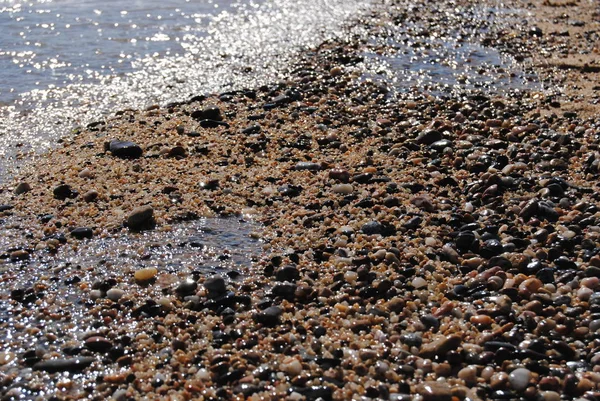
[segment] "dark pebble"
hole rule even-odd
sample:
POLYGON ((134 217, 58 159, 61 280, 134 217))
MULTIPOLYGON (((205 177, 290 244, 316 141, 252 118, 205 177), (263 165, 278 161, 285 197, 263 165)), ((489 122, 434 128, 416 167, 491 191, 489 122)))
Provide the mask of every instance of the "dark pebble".
POLYGON ((226 286, 224 278, 219 276, 213 276, 215 277, 208 278, 203 284, 206 289, 210 295, 220 295, 226 293, 226 286))
POLYGON ((222 117, 220 109, 216 106, 208 106, 203 109, 195 111, 191 113, 191 117, 198 120, 208 120, 221 121, 222 117))
POLYGON ((56 359, 48 360, 36 363, 33 367, 34 370, 38 370, 45 371, 49 373, 64 372, 80 372, 92 364, 96 359, 92 357, 77 357, 79 358, 65 359, 56 359))
POLYGON ((417 136, 416 141, 418 144, 431 145, 438 141, 439 141, 443 140, 441 132, 434 130, 429 129, 424 131, 417 136))
POLYGON ((142 148, 138 145, 130 141, 111 140, 108 146, 108 150, 112 153, 113 156, 125 159, 135 159, 140 158, 143 152, 142 148))
POLYGON ((362 232, 367 235, 373 235, 380 234, 383 232, 384 228, 382 224, 376 221, 370 221, 362 226, 361 229, 362 232))
POLYGON ((93 236, 93 231, 91 228, 85 227, 78 227, 71 231, 70 235, 77 239, 92 238, 93 236))
POLYGON ((283 311, 281 307, 275 306, 270 306, 264 310, 254 314, 254 320, 258 323, 268 326, 274 326, 279 324, 279 319, 283 311))
POLYGON ((291 387, 290 391, 298 393, 304 396, 307 401, 321 399, 325 401, 333 399, 333 389, 327 386, 312 386, 310 387, 291 387))
POLYGON ((97 352, 103 353, 107 352, 111 350, 113 346, 111 342, 107 339, 103 337, 99 336, 94 336, 87 339, 84 344, 86 348, 92 351, 97 352))
POLYGON ((225 122, 221 121, 218 121, 210 119, 204 119, 200 121, 200 126, 203 128, 216 128, 220 126, 222 126, 226 128, 229 128, 229 124, 225 122))
POLYGON ((184 295, 188 295, 194 293, 198 287, 198 286, 197 282, 193 279, 194 278, 188 277, 177 285, 176 290, 177 294, 184 295))
POLYGON ((58 199, 59 200, 64 200, 68 198, 75 198, 78 196, 78 192, 72 189, 69 185, 65 184, 61 184, 54 188, 53 191, 54 198, 58 199))
POLYGON ((135 209, 131 212, 127 219, 127 227, 131 230, 135 231, 139 231, 154 228, 155 222, 153 215, 153 208, 150 206, 143 206, 135 209))
POLYGON ((276 280, 279 281, 285 281, 294 282, 299 279, 299 272, 297 268, 295 266, 291 265, 287 265, 278 269, 275 274, 276 276, 276 280))

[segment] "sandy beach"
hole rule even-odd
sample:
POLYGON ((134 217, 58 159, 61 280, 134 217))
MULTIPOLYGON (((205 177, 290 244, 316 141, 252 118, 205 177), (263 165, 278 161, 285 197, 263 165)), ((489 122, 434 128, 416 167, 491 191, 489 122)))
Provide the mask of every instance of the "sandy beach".
MULTIPOLYGON (((529 400, 598 399, 600 379, 599 331, 600 327, 600 215, 598 199, 600 112, 600 7, 597 1, 536 1, 510 1, 502 11, 512 23, 498 27, 484 21, 474 28, 469 22, 470 2, 395 2, 376 6, 349 41, 331 41, 301 54, 286 78, 262 87, 195 97, 161 107, 122 111, 78 130, 0 189, 0 201, 5 249, 0 249, 0 298, 6 310, 0 319, 0 399, 345 400, 349 399, 430 400, 525 399, 529 400), (413 38, 444 36, 450 28, 464 33, 464 38, 499 50, 539 77, 541 89, 489 94, 483 89, 439 95, 421 88, 396 93, 383 81, 365 78, 361 66, 366 53, 392 55, 399 50, 388 42, 397 28, 421 23, 413 38), (150 244, 135 251, 132 258, 108 265, 52 264, 68 253, 86 253, 86 245, 98 239, 175 231, 180 224, 198 219, 227 217, 255 222, 247 236, 256 240, 261 253, 241 269, 210 274, 154 268, 150 244)), ((480 75, 501 76, 497 68, 480 75)))

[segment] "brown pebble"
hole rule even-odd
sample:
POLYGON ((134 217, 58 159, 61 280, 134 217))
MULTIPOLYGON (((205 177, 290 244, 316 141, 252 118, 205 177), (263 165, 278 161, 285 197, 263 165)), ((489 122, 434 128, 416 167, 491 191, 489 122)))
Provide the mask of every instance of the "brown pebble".
POLYGON ((426 382, 417 386, 417 392, 423 397, 423 401, 452 401, 452 394, 450 385, 446 383, 442 382, 426 382))

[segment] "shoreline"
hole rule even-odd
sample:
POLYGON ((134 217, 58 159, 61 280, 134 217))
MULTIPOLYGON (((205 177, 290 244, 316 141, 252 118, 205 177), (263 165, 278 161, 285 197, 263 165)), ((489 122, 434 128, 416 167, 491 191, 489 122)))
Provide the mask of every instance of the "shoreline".
MULTIPOLYGON (((16 340, 28 344, 22 352, 0 351, 0 381, 7 390, 1 397, 17 396, 18 376, 32 366, 32 392, 55 385, 57 397, 132 399, 169 396, 173 399, 351 399, 354 394, 370 398, 428 400, 515 398, 597 397, 600 369, 596 350, 600 280, 600 222, 597 207, 599 104, 592 104, 600 93, 592 87, 600 71, 571 53, 591 50, 593 41, 576 39, 599 24, 600 9, 591 2, 579 2, 580 7, 543 5, 537 0, 530 4, 539 19, 527 31, 518 26, 493 34, 497 46, 513 55, 536 55, 530 62, 551 88, 573 81, 563 92, 492 95, 473 92, 442 98, 423 93, 399 93, 394 103, 387 100, 388 87, 359 79, 365 42, 326 42, 313 52, 304 53, 287 80, 260 88, 207 96, 144 111, 123 111, 64 139, 62 145, 0 192, 6 234, 14 240, 3 252, 0 281, 6 289, 34 261, 51 258, 63 248, 85 249, 87 238, 101 238, 141 230, 169 231, 179 222, 205 217, 249 215, 264 225, 265 254, 239 278, 198 276, 189 284, 190 272, 167 272, 144 268, 144 255, 126 268, 127 273, 95 274, 108 285, 94 288, 94 266, 43 272, 31 287, 0 296, 14 317, 0 322, 0 333, 9 329, 16 340), (55 276, 60 281, 85 276, 74 288, 87 329, 65 340, 39 326, 19 326, 18 321, 49 319, 66 328, 72 318, 58 311, 75 307, 56 297, 55 276), (577 25, 567 18, 549 25, 563 10, 577 13, 577 25), (84 371, 82 379, 51 372, 84 371), (49 344, 39 353, 33 344, 42 339, 49 344)), ((370 34, 386 38, 386 26, 417 18, 399 2, 363 23, 370 34)), ((445 30, 430 10, 431 30, 445 30)))

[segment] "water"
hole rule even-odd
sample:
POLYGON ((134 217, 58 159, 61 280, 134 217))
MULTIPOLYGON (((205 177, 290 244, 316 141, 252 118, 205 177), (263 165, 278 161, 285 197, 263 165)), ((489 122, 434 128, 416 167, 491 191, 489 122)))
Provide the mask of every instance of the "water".
POLYGON ((125 108, 143 108, 149 105, 181 100, 199 94, 252 87, 278 79, 297 51, 320 43, 326 39, 339 36, 343 25, 360 14, 369 4, 369 0, 315 0, 305 4, 283 0, 253 1, 210 0, 206 1, 165 0, 107 1, 31 0, 27 2, 0 0, 0 134, 0 183, 17 172, 23 159, 27 160, 48 149, 62 136, 68 134, 74 126, 84 124, 125 108))

